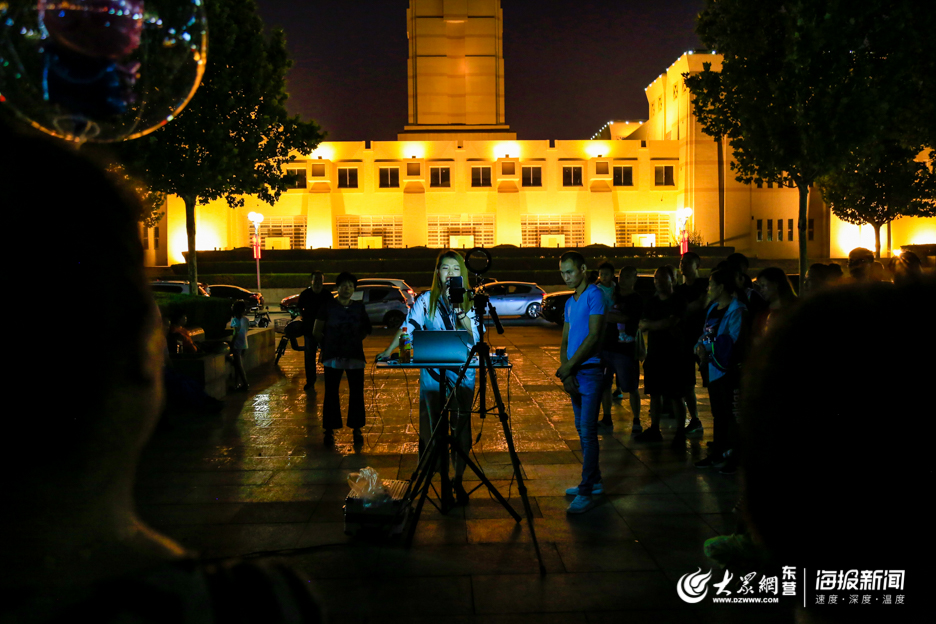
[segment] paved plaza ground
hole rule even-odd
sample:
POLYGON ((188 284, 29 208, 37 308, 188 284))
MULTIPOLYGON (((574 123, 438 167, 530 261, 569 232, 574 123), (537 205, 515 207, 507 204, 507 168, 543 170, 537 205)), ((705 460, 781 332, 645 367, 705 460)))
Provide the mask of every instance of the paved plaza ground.
MULTIPOLYGON (((472 494, 470 504, 443 515, 427 504, 410 549, 399 540, 379 541, 344 535, 343 510, 349 472, 371 465, 387 479, 409 479, 416 464, 418 432, 418 376, 412 371, 367 370, 365 393, 368 409, 364 446, 355 452, 349 428, 338 433, 334 448, 323 445, 321 418, 324 384, 320 374, 316 393, 304 393, 303 354, 290 350, 275 369, 252 375, 250 393, 230 395, 224 412, 212 416, 170 414, 145 451, 136 488, 142 519, 209 558, 272 551, 308 576, 334 622, 386 621, 447 623, 556 622, 793 622, 789 606, 687 604, 677 596, 676 581, 684 574, 715 567, 701 552, 704 539, 734 530, 733 514, 742 476, 696 469, 692 462, 704 456, 712 422, 706 390, 696 387, 706 436, 689 440, 683 452, 664 444, 633 443, 627 402, 614 404, 615 432, 601 436, 600 464, 606 489, 597 507, 581 515, 567 515, 565 489, 579 482, 582 460, 570 402, 554 375, 559 363, 560 328, 541 321, 527 325, 508 321, 505 335, 490 334, 493 346, 506 347, 513 365, 509 386, 512 430, 530 496, 547 575, 540 576, 526 521, 516 524, 482 487, 472 494)), ((486 474, 523 514, 499 420, 489 417, 473 452, 486 474)), ((364 344, 370 360, 390 341, 390 331, 378 330, 364 344)), ((342 382, 343 405, 347 405, 347 385, 342 382)), ((650 423, 644 398, 642 419, 650 423)), ((483 426, 475 416, 474 435, 483 426)), ((506 371, 499 378, 505 391, 506 371)))

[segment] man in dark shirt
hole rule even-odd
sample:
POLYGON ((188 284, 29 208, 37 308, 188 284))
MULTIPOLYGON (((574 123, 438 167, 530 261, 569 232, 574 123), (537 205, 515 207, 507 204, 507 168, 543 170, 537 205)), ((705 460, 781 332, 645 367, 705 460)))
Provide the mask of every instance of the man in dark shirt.
POLYGON ((646 358, 644 364, 644 393, 650 396, 651 427, 633 438, 639 442, 657 442, 662 440, 659 424, 661 408, 665 402, 669 405, 677 419, 677 430, 673 442, 674 446, 685 445, 685 404, 683 399, 695 382, 695 371, 693 363, 684 354, 683 321, 686 309, 686 302, 682 296, 674 291, 675 269, 667 264, 655 271, 654 280, 656 294, 645 303, 639 330, 649 332, 646 358))
POLYGON ((305 340, 304 358, 307 384, 303 388, 307 391, 315 391, 314 385, 316 381, 316 355, 319 346, 313 334, 314 324, 322 305, 334 299, 332 293, 324 288, 324 274, 320 271, 316 271, 311 274, 311 285, 300 294, 298 303, 303 323, 303 329, 305 340))
MULTIPOLYGON (((708 279, 699 277, 700 257, 695 252, 689 251, 682 255, 679 268, 683 282, 675 287, 675 291, 681 295, 686 300, 687 306, 683 329, 686 357, 692 360, 695 366, 699 361, 694 352, 696 343, 701 335, 706 315, 706 304, 708 293, 708 279)), ((703 430, 701 422, 698 417, 697 401, 694 384, 685 397, 685 401, 690 420, 686 430, 686 434, 702 434, 703 430)), ((707 367, 700 367, 704 386, 707 384, 707 367)))
POLYGON ((617 289, 605 315, 607 323, 604 343, 602 347, 602 357, 606 367, 605 389, 602 401, 604 412, 604 418, 600 423, 606 431, 612 427, 611 416, 611 391, 615 374, 622 392, 628 392, 633 418, 632 434, 636 435, 642 431, 640 420, 639 371, 636 347, 636 338, 643 307, 643 297, 634 291, 637 278, 637 269, 632 266, 626 266, 621 270, 617 289))

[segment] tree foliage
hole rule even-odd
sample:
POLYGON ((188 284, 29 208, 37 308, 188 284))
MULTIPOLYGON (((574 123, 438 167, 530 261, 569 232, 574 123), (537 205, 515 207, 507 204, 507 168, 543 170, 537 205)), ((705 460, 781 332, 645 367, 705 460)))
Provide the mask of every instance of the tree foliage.
POLYGON ((215 0, 206 4, 209 33, 207 65, 202 82, 191 101, 178 117, 156 132, 120 146, 120 155, 127 174, 145 183, 152 194, 178 195, 185 202, 189 252, 188 259, 190 281, 197 282, 197 263, 195 253, 195 207, 223 197, 231 208, 244 206, 243 195, 254 195, 272 205, 286 188, 283 165, 291 159, 290 152, 308 153, 325 137, 317 123, 289 116, 286 110, 285 76, 289 66, 284 35, 278 28, 266 35, 254 0, 215 0))
POLYGON ((899 82, 906 69, 897 70, 900 29, 914 16, 907 1, 870 0, 858 3, 845 0, 709 0, 699 17, 697 32, 704 43, 724 57, 721 71, 712 71, 709 63, 700 74, 686 76, 686 83, 695 98, 695 113, 709 136, 728 139, 735 158, 731 165, 740 183, 792 181, 799 190, 800 274, 805 274, 808 263, 806 251, 806 212, 809 187, 820 177, 844 168, 855 150, 894 131, 892 118, 911 85, 899 82))
POLYGON ((824 199, 834 214, 848 223, 873 225, 875 232, 875 254, 879 259, 881 250, 880 231, 883 226, 901 216, 936 217, 936 181, 927 164, 916 159, 919 151, 893 142, 887 142, 855 153, 849 165, 820 179, 819 183, 824 199))

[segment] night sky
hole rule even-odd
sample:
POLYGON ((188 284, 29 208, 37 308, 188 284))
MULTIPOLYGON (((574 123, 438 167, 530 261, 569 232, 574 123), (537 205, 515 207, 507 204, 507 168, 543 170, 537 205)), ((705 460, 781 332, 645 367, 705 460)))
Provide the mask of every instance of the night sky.
MULTIPOLYGON (((666 2, 636 2, 632 0, 503 0, 506 120, 519 139, 587 139, 610 119, 645 119, 649 111, 643 89, 685 51, 702 47, 693 29, 704 0, 670 0, 666 2)), ((328 140, 394 140, 407 121, 407 67, 406 10, 409 0, 257 0, 266 25, 284 28, 293 65, 288 78, 289 112, 319 122, 328 133, 328 140)))

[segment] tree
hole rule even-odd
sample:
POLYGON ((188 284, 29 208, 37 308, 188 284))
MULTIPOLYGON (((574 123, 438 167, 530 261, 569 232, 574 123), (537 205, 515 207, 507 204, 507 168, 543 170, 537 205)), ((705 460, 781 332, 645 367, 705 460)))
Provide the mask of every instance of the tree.
POLYGON ((243 195, 251 194, 270 204, 275 203, 286 187, 283 165, 291 159, 290 152, 310 153, 324 137, 318 125, 288 116, 285 107, 285 76, 289 65, 283 32, 277 28, 267 36, 253 0, 217 0, 205 3, 209 32, 208 60, 202 83, 191 101, 178 117, 156 132, 118 146, 127 175, 145 182, 151 194, 178 195, 185 203, 188 244, 188 277, 196 293, 197 274, 195 206, 223 197, 231 208, 244 206, 243 195))
POLYGON ((880 228, 901 216, 913 216, 930 217, 936 216, 936 187, 933 174, 925 163, 914 159, 919 151, 891 142, 856 153, 848 166, 825 176, 818 181, 824 199, 836 216, 849 223, 873 225, 875 232, 875 257, 881 258, 880 228))
POLYGON ((799 189, 799 274, 804 275, 808 266, 806 224, 809 187, 820 177, 843 168, 852 152, 888 132, 889 109, 895 100, 894 92, 905 93, 906 88, 895 85, 897 73, 888 73, 896 61, 886 53, 895 49, 900 26, 909 18, 905 11, 887 11, 885 0, 856 3, 839 0, 760 0, 708 0, 698 19, 697 32, 704 43, 724 57, 720 72, 712 71, 708 62, 700 74, 685 75, 686 83, 695 98, 695 113, 706 133, 717 139, 728 138, 735 157, 731 165, 738 181, 749 184, 756 181, 793 183, 799 189))

